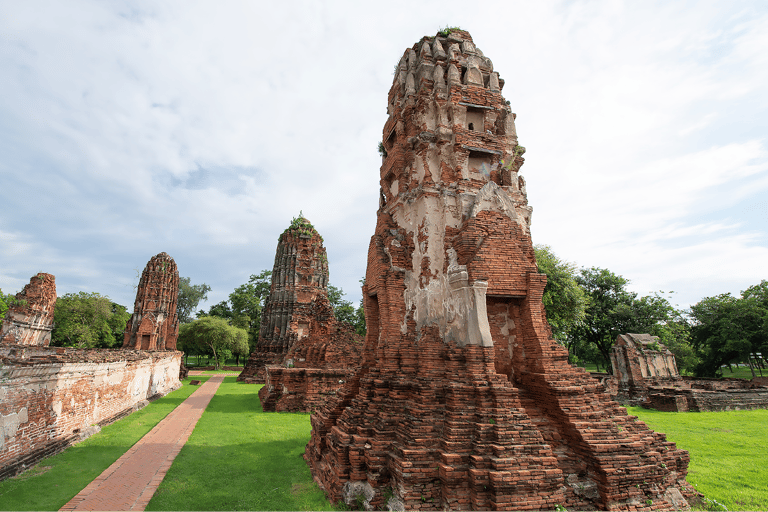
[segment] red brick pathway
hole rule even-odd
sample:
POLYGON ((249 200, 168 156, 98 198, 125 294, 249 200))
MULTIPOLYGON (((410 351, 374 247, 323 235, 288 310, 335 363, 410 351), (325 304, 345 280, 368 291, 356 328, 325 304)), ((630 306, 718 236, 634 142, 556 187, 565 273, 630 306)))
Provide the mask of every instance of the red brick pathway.
POLYGON ((224 375, 214 375, 166 417, 90 484, 64 506, 60 511, 83 510, 113 511, 144 510, 177 455, 189 437, 199 419, 223 380, 224 375))

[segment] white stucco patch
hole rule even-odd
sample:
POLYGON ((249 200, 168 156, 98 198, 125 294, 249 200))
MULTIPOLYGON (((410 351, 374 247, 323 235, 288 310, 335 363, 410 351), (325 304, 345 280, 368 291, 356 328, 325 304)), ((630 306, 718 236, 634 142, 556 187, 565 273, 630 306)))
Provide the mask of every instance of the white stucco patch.
POLYGON ((0 414, 0 450, 5 444, 6 439, 15 437, 20 425, 28 422, 28 412, 27 407, 23 407, 20 411, 6 415, 0 414))

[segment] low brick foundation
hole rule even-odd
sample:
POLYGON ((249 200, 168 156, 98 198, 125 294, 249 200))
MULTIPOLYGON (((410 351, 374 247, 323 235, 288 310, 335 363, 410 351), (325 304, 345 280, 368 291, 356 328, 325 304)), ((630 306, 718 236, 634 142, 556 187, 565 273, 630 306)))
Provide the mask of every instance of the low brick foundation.
POLYGON ((763 377, 747 380, 730 378, 726 379, 679 377, 672 379, 647 378, 642 381, 642 385, 622 386, 616 377, 608 374, 592 373, 591 376, 600 382, 612 398, 622 404, 645 407, 667 412, 743 410, 768 409, 768 388, 763 377))
POLYGON ((0 348, 0 468, 0 479, 10 477, 27 469, 43 458, 58 452, 82 438, 95 425, 105 425, 146 405, 147 401, 164 395, 180 387, 179 370, 182 353, 175 351, 152 352, 133 350, 88 350, 5 345, 0 348))
POLYGON ((657 387, 649 388, 647 407, 663 411, 677 412, 692 411, 697 412, 710 411, 768 409, 768 388, 756 389, 736 389, 720 390, 688 389, 657 387))
POLYGON ((271 366, 267 368, 266 385, 258 392, 264 412, 284 411, 285 412, 312 411, 324 405, 329 398, 336 396, 337 392, 355 371, 351 369, 337 368, 322 369, 312 368, 287 368, 271 366))

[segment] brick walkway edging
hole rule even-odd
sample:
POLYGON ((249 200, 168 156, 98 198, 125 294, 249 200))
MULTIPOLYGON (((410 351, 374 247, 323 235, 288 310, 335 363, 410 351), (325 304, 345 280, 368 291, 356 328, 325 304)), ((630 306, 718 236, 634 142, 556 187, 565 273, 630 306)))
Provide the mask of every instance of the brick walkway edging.
POLYGON ((63 511, 84 510, 143 511, 159 486, 175 458, 188 439, 196 424, 223 380, 224 375, 214 375, 197 390, 163 419, 148 433, 92 482, 59 510, 63 511))

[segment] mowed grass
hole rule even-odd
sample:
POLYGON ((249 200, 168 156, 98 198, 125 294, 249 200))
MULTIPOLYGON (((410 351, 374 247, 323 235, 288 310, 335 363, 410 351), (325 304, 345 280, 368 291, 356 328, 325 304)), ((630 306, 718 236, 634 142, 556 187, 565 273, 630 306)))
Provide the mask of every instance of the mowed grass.
POLYGON ((148 506, 148 510, 335 510, 314 482, 302 456, 311 431, 309 414, 293 413, 263 413, 257 394, 260 385, 237 383, 235 377, 226 377, 204 413, 186 444, 182 449, 148 506))
POLYGON ((691 412, 673 413, 630 407, 629 413, 637 416, 655 431, 667 433, 667 439, 676 443, 678 447, 689 451, 691 459, 687 481, 707 498, 716 500, 731 510, 768 510, 768 410, 708 412, 691 412))
MULTIPOLYGON (((729 369, 729 367, 721 368, 723 378, 736 378, 750 380, 752 379, 752 373, 751 369, 747 366, 733 366, 729 369)), ((758 377, 764 376, 768 376, 768 370, 762 369, 755 367, 755 376, 758 377)))
MULTIPOLYGON (((181 388, 151 403, 146 407, 110 425, 106 426, 97 434, 57 455, 44 459, 32 469, 13 478, 0 482, 0 510, 58 510, 105 470, 199 387, 188 385, 189 379, 185 379, 181 388)), ((197 380, 205 381, 209 377, 197 377, 197 380)))

